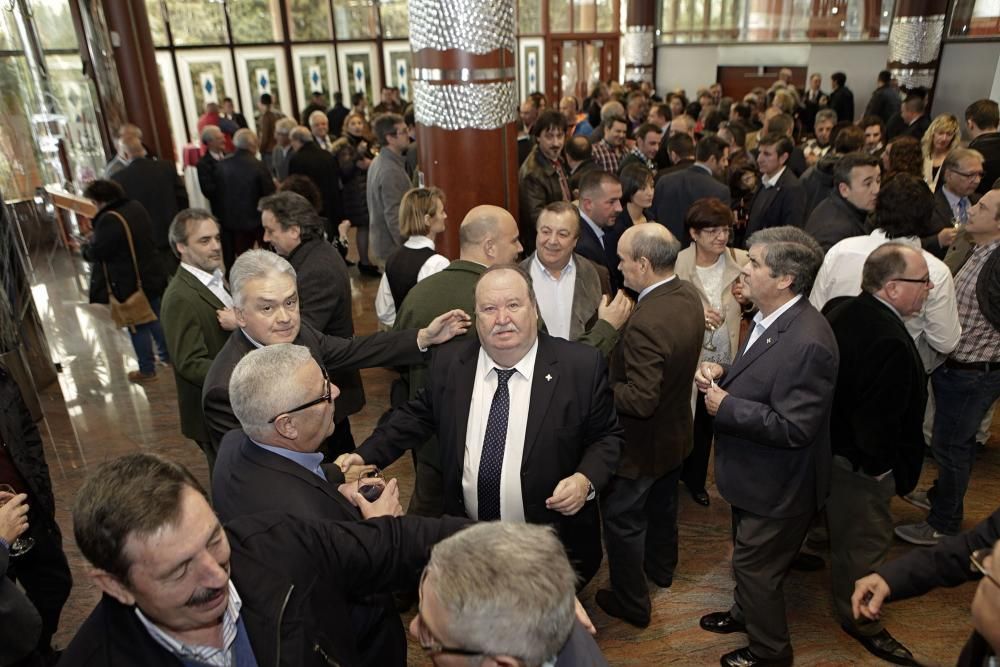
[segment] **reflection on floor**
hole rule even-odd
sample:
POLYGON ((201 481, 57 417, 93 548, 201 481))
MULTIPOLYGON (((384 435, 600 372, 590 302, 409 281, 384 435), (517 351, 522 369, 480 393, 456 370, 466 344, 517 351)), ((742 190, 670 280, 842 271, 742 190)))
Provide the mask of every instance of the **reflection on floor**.
MULTIPOLYGON (((58 646, 66 644, 100 596, 85 576, 86 564, 73 543, 69 507, 88 470, 101 462, 128 452, 147 451, 165 455, 190 467, 203 482, 207 482, 207 466, 197 446, 180 436, 172 369, 158 367, 158 381, 139 386, 128 383, 126 373, 138 367, 126 332, 114 328, 105 307, 87 305, 83 265, 59 250, 53 256, 39 257, 34 294, 48 337, 54 361, 63 364, 59 384, 45 389, 42 398, 46 419, 42 427, 56 494, 58 516, 76 583, 56 638, 58 646)), ((699 630, 698 619, 704 613, 728 608, 731 601, 730 550, 729 542, 730 518, 728 507, 711 485, 712 504, 708 509, 695 504, 682 489, 680 517, 680 564, 672 589, 654 592, 653 623, 642 632, 604 615, 592 600, 596 589, 608 586, 605 567, 581 597, 599 630, 598 641, 612 665, 717 665, 718 656, 745 643, 744 635, 718 636, 699 630)), ((793 643, 799 665, 875 664, 879 663, 839 629, 831 614, 828 568, 815 573, 791 573, 785 587, 793 643)), ((953 664, 971 628, 969 607, 975 587, 967 584, 956 589, 938 591, 919 600, 891 604, 886 614, 887 624, 896 637, 931 664, 953 664)), ((967 528, 994 511, 1000 496, 998 447, 991 447, 979 458, 966 504, 967 528)), ((378 416, 384 411, 391 372, 382 370, 363 371, 368 401, 366 409, 353 420, 353 430, 359 441, 370 433, 378 416)), ((372 304, 378 282, 351 269, 356 333, 371 333, 377 326, 372 304)), ((412 485, 412 467, 408 456, 389 469, 389 474, 398 477, 405 507, 412 485)), ((921 511, 896 499, 892 504, 898 522, 922 520, 921 511)), ((411 641, 410 665, 427 665, 419 646, 411 641)), ((927 484, 935 475, 934 467, 928 463, 923 477, 927 484)), ((910 548, 897 542, 891 555, 896 556, 910 548)))

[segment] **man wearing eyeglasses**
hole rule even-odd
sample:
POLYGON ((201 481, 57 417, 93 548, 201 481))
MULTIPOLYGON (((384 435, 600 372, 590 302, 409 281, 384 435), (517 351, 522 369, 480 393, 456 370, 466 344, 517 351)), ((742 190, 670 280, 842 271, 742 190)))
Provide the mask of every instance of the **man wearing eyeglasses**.
POLYGON ((367 171, 367 200, 369 215, 370 250, 373 257, 383 262, 403 243, 399 223, 399 208, 403 196, 410 186, 410 180, 406 170, 404 155, 409 145, 409 135, 405 120, 397 114, 388 113, 380 116, 375 120, 373 129, 381 149, 367 171))
POLYGON ((878 622, 854 621, 850 599, 855 580, 883 563, 894 536, 890 503, 893 496, 912 492, 920 475, 925 447, 922 427, 926 403, 926 377, 915 345, 902 321, 920 310, 932 285, 922 251, 901 243, 891 241, 876 248, 864 263, 861 296, 832 300, 825 313, 836 338, 841 355, 831 419, 832 468, 830 492, 826 505, 831 547, 831 576, 834 606, 842 628, 875 656, 899 664, 914 664, 913 655, 878 622))
POLYGON ((910 494, 906 499, 915 505, 929 511, 926 521, 896 527, 897 537, 914 544, 931 547, 946 535, 955 535, 960 531, 963 514, 963 501, 976 455, 975 436, 981 422, 993 403, 1000 397, 1000 252, 1000 190, 991 190, 970 210, 965 230, 972 243, 972 250, 955 277, 956 295, 962 334, 956 348, 932 376, 935 411, 931 445, 938 468, 938 477, 929 491, 910 494))
POLYGON ((938 257, 943 258, 948 248, 955 240, 961 228, 968 223, 969 212, 980 196, 976 193, 984 174, 984 158, 978 151, 966 148, 956 148, 949 153, 942 164, 943 184, 938 190, 935 196, 934 210, 929 225, 929 233, 921 238, 924 248, 938 257))

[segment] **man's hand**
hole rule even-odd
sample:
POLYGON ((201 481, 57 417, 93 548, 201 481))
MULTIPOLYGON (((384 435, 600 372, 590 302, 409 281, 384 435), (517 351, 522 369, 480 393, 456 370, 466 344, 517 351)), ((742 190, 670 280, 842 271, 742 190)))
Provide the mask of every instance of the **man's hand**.
POLYGON ((27 517, 29 508, 26 494, 13 495, 6 493, 0 493, 0 503, 5 503, 0 509, 0 538, 11 544, 28 529, 28 522, 27 517))
POLYGON ((434 319, 428 326, 419 330, 417 334, 417 344, 420 349, 426 349, 433 345, 441 344, 453 338, 466 332, 472 322, 470 316, 460 309, 454 309, 443 314, 434 319))
POLYGON ((886 598, 892 593, 885 579, 878 574, 873 573, 856 581, 854 592, 851 598, 852 610, 855 618, 859 619, 863 616, 870 620, 879 620, 881 607, 886 598))
POLYGON ((622 290, 619 290, 613 300, 609 300, 608 296, 604 295, 598 308, 598 318, 607 322, 613 326, 616 330, 620 330, 627 320, 632 311, 634 304, 622 290))
POLYGON ((711 362, 702 362, 696 370, 694 379, 699 390, 703 393, 707 392, 714 381, 722 377, 724 370, 721 365, 711 362))
POLYGON ((551 497, 546 500, 546 507, 567 516, 573 515, 579 511, 585 503, 590 490, 590 482, 582 473, 576 473, 560 481, 557 485, 551 497))
POLYGON ((942 248, 948 247, 953 243, 957 236, 959 230, 954 227, 946 227, 938 232, 937 237, 939 244, 942 248))
POLYGON ((346 476, 350 469, 357 466, 365 466, 366 464, 362 457, 356 453, 346 453, 339 456, 334 460, 334 464, 337 465, 346 476))
POLYGON ((225 308, 216 311, 219 324, 221 328, 227 331, 234 331, 239 326, 233 308, 225 308))
POLYGON ((724 319, 721 312, 709 306, 705 306, 704 309, 705 322, 706 326, 710 331, 714 331, 723 325, 724 319))
POLYGON ((578 598, 575 598, 575 615, 577 620, 590 635, 596 635, 597 631, 585 609, 584 608, 578 598))
POLYGON ((355 489, 353 496, 353 502, 360 510, 364 519, 383 516, 403 516, 403 509, 399 501, 399 492, 396 478, 388 482, 379 498, 374 502, 369 502, 357 489, 357 485, 354 485, 355 489))
POLYGON ((707 411, 710 416, 716 416, 724 398, 730 394, 718 387, 718 385, 713 383, 709 387, 706 392, 704 398, 707 411))

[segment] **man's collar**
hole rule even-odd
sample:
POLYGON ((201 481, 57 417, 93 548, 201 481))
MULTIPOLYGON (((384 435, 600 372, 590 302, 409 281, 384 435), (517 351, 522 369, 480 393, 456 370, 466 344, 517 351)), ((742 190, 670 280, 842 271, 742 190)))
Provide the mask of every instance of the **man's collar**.
POLYGON ((216 269, 213 273, 209 273, 199 268, 181 261, 180 266, 186 270, 199 280, 206 287, 213 283, 217 282, 222 285, 222 274, 221 269, 216 269))
POLYGON ((236 637, 236 629, 242 605, 242 601, 231 579, 228 580, 228 596, 227 605, 223 615, 221 631, 223 649, 216 649, 212 647, 191 645, 180 641, 146 616, 137 606, 134 608, 136 616, 154 641, 176 657, 196 660, 204 658, 205 654, 214 654, 221 651, 229 652, 236 637))
POLYGON ((641 301, 645 297, 654 290, 662 285, 666 284, 673 280, 677 277, 676 274, 672 274, 672 275, 664 279, 658 281, 644 288, 638 295, 637 302, 641 301))
MULTIPOLYGON (((554 278, 555 277, 551 270, 546 267, 541 261, 538 256, 537 249, 533 256, 533 260, 541 271, 554 278)), ((571 253, 566 264, 559 270, 560 276, 562 276, 565 272, 573 270, 574 266, 573 254, 571 253)))
MULTIPOLYGON (((532 378, 539 343, 537 336, 532 345, 522 358, 515 364, 509 368, 515 369, 521 375, 530 382, 532 378)), ((482 379, 485 379, 494 368, 507 368, 493 360, 484 347, 480 346, 480 351, 483 373, 482 379)))
POLYGON ((795 304, 802 299, 802 295, 796 295, 776 309, 769 315, 765 317, 759 310, 753 320, 755 324, 761 324, 765 329, 769 327, 795 304))
POLYGON ((255 348, 259 349, 265 346, 264 345, 255 340, 244 328, 239 329, 247 339, 255 348))
POLYGON ((762 183, 767 187, 774 187, 783 174, 786 170, 788 166, 783 166, 771 177, 762 177, 762 183))
POLYGON ((580 215, 583 220, 587 223, 599 238, 605 236, 605 231, 591 219, 580 209, 580 215))
POLYGON ((714 174, 709 166, 703 162, 695 161, 692 166, 700 168, 706 172, 714 177, 714 174))

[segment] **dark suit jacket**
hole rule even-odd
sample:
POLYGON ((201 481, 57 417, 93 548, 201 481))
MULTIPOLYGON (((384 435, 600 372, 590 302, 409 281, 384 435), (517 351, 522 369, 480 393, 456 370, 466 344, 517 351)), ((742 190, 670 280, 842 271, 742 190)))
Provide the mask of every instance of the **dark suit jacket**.
POLYGON ((580 222, 580 233, 575 250, 576 253, 607 269, 609 277, 612 294, 616 294, 623 286, 623 277, 618 268, 619 262, 617 255, 617 236, 613 228, 602 228, 605 233, 603 246, 597 235, 581 215, 580 222))
POLYGON ((976 191, 982 196, 994 187, 994 183, 1000 178, 1000 132, 987 132, 975 138, 969 143, 969 147, 980 152, 984 158, 984 175, 976 191))
MULTIPOLYGON (((688 169, 695 163, 693 157, 691 158, 684 158, 675 164, 668 164, 665 166, 660 168, 656 173, 656 181, 657 183, 664 177, 669 174, 688 169)), ((665 142, 662 142, 660 147, 665 146, 665 142)))
MULTIPOLYGON (((286 258, 296 270, 300 313, 303 320, 325 335, 350 339, 354 334, 350 278, 343 258, 335 248, 324 240, 318 238, 303 242, 286 258)), ((359 370, 349 370, 332 373, 329 378, 342 392, 335 402, 335 415, 338 422, 359 411, 365 404, 365 394, 359 370)))
POLYGON ((826 252, 839 241, 850 237, 868 234, 866 227, 867 213, 855 207, 836 191, 832 191, 812 212, 805 225, 805 231, 812 235, 826 252))
POLYGON ((156 248, 169 248, 168 233, 169 225, 178 212, 188 207, 189 203, 186 188, 173 163, 144 157, 134 159, 128 166, 112 175, 111 179, 117 182, 124 188, 127 198, 137 201, 145 208, 153 224, 153 238, 156 248))
POLYGON ((747 237, 758 230, 785 225, 791 225, 802 228, 805 223, 806 192, 797 178, 787 167, 773 188, 759 186, 751 201, 749 219, 747 229, 747 237))
POLYGON ((913 340, 899 316, 870 294, 863 292, 860 296, 831 301, 825 313, 837 340, 841 356, 833 407, 831 434, 834 453, 846 457, 865 474, 876 477, 892 468, 898 494, 905 495, 915 488, 921 471, 924 449, 923 422, 927 396, 924 368, 913 340))
POLYGON ((889 85, 884 85, 875 89, 865 110, 865 116, 873 115, 879 117, 886 124, 894 114, 899 112, 901 105, 901 100, 899 95, 896 90, 889 85))
POLYGON ((913 122, 902 129, 898 134, 910 136, 920 141, 926 132, 930 125, 931 121, 927 114, 923 114, 913 122))
POLYGON ((197 164, 197 173, 199 185, 202 193, 209 201, 211 211, 217 218, 221 216, 223 205, 217 167, 221 161, 216 159, 210 152, 206 152, 199 160, 197 164))
POLYGON ((162 298, 160 318, 174 370, 182 432, 184 436, 200 443, 210 442, 202 408, 202 388, 213 361, 231 335, 219 325, 216 311, 224 307, 223 303, 189 271, 180 266, 162 298))
POLYGON ((345 480, 338 466, 324 465, 327 481, 293 461, 257 446, 240 430, 232 430, 224 436, 212 475, 212 504, 220 519, 226 522, 241 516, 271 511, 279 512, 302 518, 347 521, 361 521, 361 513, 338 490, 338 485, 345 480))
POLYGON ((94 233, 89 242, 81 246, 81 254, 85 260, 94 264, 91 273, 89 299, 91 303, 109 303, 109 289, 102 264, 106 264, 110 290, 119 301, 124 301, 137 290, 136 265, 144 292, 151 299, 162 295, 167 285, 167 274, 157 256, 154 237, 153 224, 145 208, 137 201, 124 199, 107 204, 98 211, 93 222, 94 233), (136 259, 134 263, 125 229, 118 215, 125 219, 130 230, 136 259))
POLYGON ((718 385, 730 394, 723 399, 715 419, 715 477, 720 493, 733 506, 764 517, 786 518, 814 512, 823 505, 829 490, 831 464, 830 420, 839 360, 837 342, 826 319, 803 298, 781 315, 758 339, 748 351, 743 351, 727 369, 718 385))
POLYGON ((730 202, 730 193, 728 187, 719 181, 707 170, 699 166, 694 166, 668 174, 656 182, 652 209, 655 220, 666 226, 685 247, 690 244, 690 236, 685 232, 684 221, 688 208, 698 199, 715 196, 728 206, 730 202))
POLYGON ((624 329, 611 357, 609 375, 615 403, 625 434, 625 443, 617 475, 630 479, 645 477, 658 478, 681 465, 692 449, 693 419, 690 402, 692 381, 701 351, 705 332, 703 304, 698 291, 692 284, 677 277, 656 288, 638 302, 624 329))
POLYGON ((830 92, 828 98, 828 106, 836 112, 838 121, 845 121, 853 123, 855 119, 854 112, 854 101, 853 92, 844 85, 830 92))
MULTIPOLYGON (((921 237, 921 244, 924 249, 941 259, 945 258, 948 248, 940 245, 937 235, 942 229, 953 227, 954 213, 941 186, 934 195, 934 208, 930 217, 926 231, 921 237)), ((978 201, 979 195, 975 192, 969 199, 969 208, 978 201)))
POLYGON ((258 202, 262 197, 275 193, 275 188, 273 180, 265 165, 247 150, 237 150, 233 155, 217 164, 216 168, 221 191, 222 211, 220 222, 223 229, 233 231, 252 231, 261 227, 261 218, 258 208, 258 202))
MULTIPOLYGON (((593 348, 539 333, 521 468, 521 480, 525 519, 531 523, 555 525, 568 548, 591 540, 600 529, 596 502, 588 502, 575 516, 565 516, 544 506, 559 481, 578 471, 587 477, 598 492, 606 486, 618 463, 622 441, 622 430, 617 419, 601 353, 593 348)), ((424 389, 415 398, 399 407, 356 451, 364 460, 384 468, 401 456, 405 450, 422 444, 435 432, 439 441, 445 513, 465 517, 462 477, 469 412, 480 346, 479 340, 461 340, 435 349, 424 389)))
POLYGON ((575 622, 570 636, 557 656, 555 667, 608 667, 607 663, 595 641, 587 632, 579 622, 575 622))
POLYGON ((339 163, 334 155, 310 141, 292 154, 288 166, 288 175, 301 174, 310 178, 319 190, 323 199, 323 209, 320 213, 336 226, 342 218, 340 188, 339 163))
MULTIPOLYGON (((342 370, 412 364, 423 360, 423 355, 416 346, 416 331, 382 332, 350 339, 323 335, 307 323, 303 321, 294 343, 308 347, 319 364, 332 373, 342 370)), ((240 329, 233 331, 225 345, 216 357, 206 377, 202 397, 202 403, 208 429, 213 444, 218 445, 227 432, 241 427, 232 410, 229 394, 229 382, 236 364, 255 347, 240 329)))

